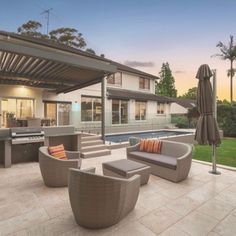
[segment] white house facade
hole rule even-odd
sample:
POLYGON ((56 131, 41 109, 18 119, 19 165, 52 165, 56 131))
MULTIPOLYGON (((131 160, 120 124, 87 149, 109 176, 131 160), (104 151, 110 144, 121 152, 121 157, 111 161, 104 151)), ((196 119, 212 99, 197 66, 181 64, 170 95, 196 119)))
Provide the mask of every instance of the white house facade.
POLYGON ((2 50, 0 54, 1 65, 0 72, 0 127, 6 127, 25 126, 28 119, 37 119, 41 125, 49 126, 64 125, 73 125, 80 130, 84 130, 94 132, 100 132, 101 128, 102 112, 101 76, 105 75, 105 123, 106 131, 110 133, 138 130, 162 128, 170 123, 170 107, 171 101, 169 98, 155 95, 155 81, 159 77, 129 67, 110 60, 90 55, 75 49, 59 45, 55 45, 51 42, 32 39, 9 33, 1 32, 0 37, 2 50), (77 88, 74 84, 78 84, 80 80, 82 85, 77 88), (42 54, 43 59, 36 55, 42 54), (86 69, 88 65, 92 68, 89 70, 86 69), (24 56, 27 52, 31 56, 24 56), (115 66, 116 72, 112 73, 115 66), (22 42, 22 48, 18 46, 22 42), (26 44, 25 51, 22 49, 26 44), (52 86, 58 89, 51 89, 52 86), (70 61, 68 65, 66 59, 70 61), (71 89, 67 86, 71 84, 71 89))

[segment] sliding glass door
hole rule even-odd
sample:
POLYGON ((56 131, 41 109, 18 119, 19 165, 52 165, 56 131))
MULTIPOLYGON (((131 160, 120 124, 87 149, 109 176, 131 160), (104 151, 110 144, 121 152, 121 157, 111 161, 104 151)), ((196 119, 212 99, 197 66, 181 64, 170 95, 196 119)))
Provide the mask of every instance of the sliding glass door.
POLYGON ((1 127, 10 127, 21 126, 21 124, 25 119, 34 117, 35 116, 34 99, 18 98, 1 98, 1 127))
POLYGON ((60 102, 46 101, 45 103, 44 101, 45 118, 48 119, 51 126, 62 125, 69 125, 70 123, 70 117, 71 107, 71 103, 67 102, 60 102))
POLYGON ((128 101, 123 100, 119 100, 113 99, 112 102, 112 124, 127 124, 128 122, 128 101))

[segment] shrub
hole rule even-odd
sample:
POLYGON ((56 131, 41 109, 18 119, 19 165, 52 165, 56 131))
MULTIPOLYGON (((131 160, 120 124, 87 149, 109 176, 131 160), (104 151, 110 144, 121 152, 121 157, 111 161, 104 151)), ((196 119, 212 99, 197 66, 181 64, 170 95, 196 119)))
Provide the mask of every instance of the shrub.
POLYGON ((222 126, 224 122, 225 124, 225 119, 230 116, 230 113, 231 109, 230 104, 225 103, 223 104, 219 104, 217 107, 217 121, 220 128, 224 128, 222 126))
POLYGON ((140 138, 136 137, 131 137, 130 136, 129 141, 130 146, 133 146, 139 143, 140 142, 140 138))
POLYGON ((231 109, 229 114, 225 117, 224 118, 221 126, 223 130, 224 134, 224 136, 232 137, 236 137, 236 114, 235 110, 231 109))
POLYGON ((189 121, 187 117, 186 116, 183 116, 176 118, 175 123, 176 123, 176 127, 181 128, 189 128, 189 121))

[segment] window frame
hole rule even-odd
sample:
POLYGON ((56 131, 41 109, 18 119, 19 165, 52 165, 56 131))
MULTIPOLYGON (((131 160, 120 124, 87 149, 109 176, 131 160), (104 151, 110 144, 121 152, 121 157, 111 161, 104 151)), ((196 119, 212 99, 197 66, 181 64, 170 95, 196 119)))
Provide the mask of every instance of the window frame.
POLYGON ((166 113, 165 109, 165 105, 166 103, 157 102, 157 115, 165 115, 166 113))
POLYGON ((94 110, 95 112, 94 101, 96 99, 100 99, 101 109, 101 113, 102 111, 102 101, 101 97, 95 96, 81 95, 81 115, 80 119, 81 117, 81 122, 86 123, 90 123, 101 122, 102 120, 102 116, 101 114, 101 119, 99 120, 94 120, 95 115, 94 110), (83 120, 82 117, 82 98, 90 98, 91 100, 92 105, 91 109, 92 113, 91 111, 91 118, 93 118, 89 121, 83 120))
POLYGON ((71 105, 69 115, 69 124, 67 125, 70 125, 70 118, 71 114, 70 114, 72 110, 72 102, 68 101, 62 101, 54 100, 56 101, 50 100, 43 100, 44 106, 44 116, 47 120, 48 119, 47 114, 47 104, 54 104, 56 109, 55 125, 58 126, 60 126, 59 121, 59 108, 60 104, 67 104, 71 105))
POLYGON ((135 121, 139 122, 146 121, 147 121, 147 101, 141 101, 135 100, 135 121), (141 109, 140 108, 142 104, 145 104, 145 119, 141 119, 141 109), (139 119, 136 119, 136 106, 138 102, 139 104, 139 119))
POLYGON ((112 86, 121 87, 122 86, 123 74, 122 72, 117 72, 108 76, 107 81, 108 86, 111 85, 112 86), (119 74, 120 75, 120 79, 119 77, 120 80, 120 83, 116 83, 116 78, 117 80, 116 75, 119 74), (109 78, 110 80, 112 78, 114 82, 109 82, 109 78))
POLYGON ((116 99, 112 99, 112 108, 113 106, 113 101, 118 101, 119 106, 118 111, 119 120, 118 123, 113 123, 113 108, 112 111, 112 119, 111 121, 112 125, 124 125, 129 123, 129 102, 128 100, 116 99), (127 108, 127 121, 126 123, 122 123, 122 102, 126 102, 127 108))
POLYGON ((150 79, 143 77, 139 77, 139 88, 140 90, 144 90, 149 91, 151 86, 150 85, 150 79), (146 83, 147 81, 147 85, 146 83))
MULTIPOLYGON (((1 96, 0 99, 0 112, 3 113, 3 106, 2 101, 3 103, 4 99, 14 99, 15 101, 15 106, 16 110, 14 111, 16 111, 15 116, 16 119, 26 119, 26 117, 20 116, 18 118, 17 101, 20 100, 27 100, 32 101, 32 109, 33 107, 32 113, 32 117, 35 117, 36 111, 36 99, 31 97, 22 97, 6 96, 1 96)), ((4 122, 4 116, 3 114, 0 118, 1 119, 0 122, 0 127, 4 127, 7 125, 4 122)))

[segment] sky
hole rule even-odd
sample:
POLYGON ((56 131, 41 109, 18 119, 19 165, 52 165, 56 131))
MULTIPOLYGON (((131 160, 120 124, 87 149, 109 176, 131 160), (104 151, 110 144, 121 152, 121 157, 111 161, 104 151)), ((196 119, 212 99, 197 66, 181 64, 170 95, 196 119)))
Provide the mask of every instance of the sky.
MULTIPOLYGON (((93 48, 98 54, 104 53, 106 57, 121 63, 125 63, 133 66, 137 69, 156 75, 160 72, 161 66, 163 62, 168 62, 174 76, 178 95, 185 93, 188 89, 197 85, 196 73, 199 66, 206 63, 213 69, 217 69, 217 94, 219 99, 229 99, 230 86, 227 71, 230 63, 211 56, 220 52, 216 45, 220 41, 227 44, 229 40, 229 36, 233 34, 236 42, 236 13, 235 15, 236 4, 235 0, 133 0, 24 0, 0 0, 1 5, 0 12, 0 30, 12 32, 16 32, 18 27, 29 20, 36 20, 43 24, 42 32, 46 33, 46 20, 45 15, 41 14, 44 10, 51 8, 49 31, 61 27, 73 27, 83 34, 89 48, 93 48)), ((234 87, 234 99, 236 99, 236 84, 234 87)))

